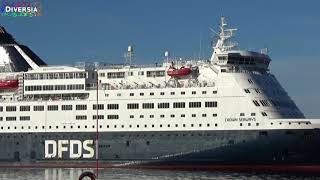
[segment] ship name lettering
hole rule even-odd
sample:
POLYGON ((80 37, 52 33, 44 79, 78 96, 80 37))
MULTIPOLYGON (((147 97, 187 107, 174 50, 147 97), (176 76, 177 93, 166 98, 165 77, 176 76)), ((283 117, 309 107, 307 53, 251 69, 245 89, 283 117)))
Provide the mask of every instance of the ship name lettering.
POLYGON ((256 118, 225 118, 225 122, 229 122, 242 121, 256 121, 256 118))
POLYGON ((94 155, 93 140, 84 140, 83 142, 79 140, 45 140, 45 158, 59 158, 57 159, 65 158, 67 158, 62 156, 66 156, 64 155, 69 154, 68 158, 72 159, 85 158, 93 158, 94 155))

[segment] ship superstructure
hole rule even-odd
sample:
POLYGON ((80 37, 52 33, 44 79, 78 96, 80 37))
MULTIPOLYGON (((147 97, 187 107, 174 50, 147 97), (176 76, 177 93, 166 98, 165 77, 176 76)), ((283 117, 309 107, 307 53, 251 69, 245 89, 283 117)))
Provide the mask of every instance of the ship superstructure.
MULTIPOLYGON (((319 163, 319 124, 317 120, 306 118, 269 70, 270 57, 264 53, 238 50, 235 43, 230 41, 236 29, 227 29, 225 19, 221 18, 219 37, 209 60, 173 60, 167 54, 163 63, 155 66, 132 65, 131 57, 128 64, 120 65, 104 65, 85 63, 80 63, 75 66, 47 66, 22 52, 26 49, 14 47, 27 62, 29 68, 16 70, 9 62, 3 63, 12 70, 0 74, 5 77, 12 77, 11 80, 0 81, 0 112, 0 143, 3 148, 0 149, 0 158, 2 162, 21 162, 16 165, 40 163, 54 163, 67 162, 71 163, 92 162, 98 157, 101 163, 114 164, 121 166, 150 164, 155 165, 202 165, 225 164, 319 163), (95 140, 98 129, 99 141, 95 140)), ((131 55, 132 47, 128 47, 128 54, 131 55)), ((0 47, 8 51, 7 47, 0 47)))

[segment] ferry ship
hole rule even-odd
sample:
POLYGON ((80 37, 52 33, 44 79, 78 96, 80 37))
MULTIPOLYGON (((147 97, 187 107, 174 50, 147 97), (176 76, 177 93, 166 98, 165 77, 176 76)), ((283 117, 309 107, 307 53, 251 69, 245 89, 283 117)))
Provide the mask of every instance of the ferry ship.
POLYGON ((89 63, 77 63, 73 66, 49 66, 26 46, 20 44, 2 27, 0 31, 0 101, 0 167, 95 167, 97 159, 100 167, 185 168, 190 169, 223 168, 261 168, 318 166, 320 162, 320 124, 318 119, 307 119, 270 71, 269 66, 271 60, 266 51, 257 52, 240 50, 232 40, 236 30, 228 28, 226 21, 222 16, 218 36, 212 50, 211 59, 174 59, 166 51, 163 63, 152 66, 133 64, 133 47, 129 46, 126 55, 127 63, 120 65, 89 63))

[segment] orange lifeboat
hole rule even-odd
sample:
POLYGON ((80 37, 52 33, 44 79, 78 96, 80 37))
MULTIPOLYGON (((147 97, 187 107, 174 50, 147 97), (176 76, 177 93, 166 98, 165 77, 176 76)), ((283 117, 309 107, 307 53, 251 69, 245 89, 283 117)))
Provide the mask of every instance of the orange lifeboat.
POLYGON ((18 87, 18 80, 7 80, 3 79, 1 80, 0 81, 0 89, 14 89, 18 87))
POLYGON ((191 68, 185 67, 183 66, 179 69, 177 69, 171 66, 167 71, 167 75, 169 76, 176 77, 186 76, 190 74, 192 72, 191 68))

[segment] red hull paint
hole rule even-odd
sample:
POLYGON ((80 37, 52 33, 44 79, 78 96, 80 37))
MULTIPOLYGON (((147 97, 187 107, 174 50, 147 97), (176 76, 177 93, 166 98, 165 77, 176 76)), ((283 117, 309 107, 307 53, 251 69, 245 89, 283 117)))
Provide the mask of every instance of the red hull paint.
POLYGON ((193 71, 189 68, 181 67, 180 69, 170 68, 169 68, 167 72, 168 76, 172 76, 177 77, 190 75, 189 74, 193 71))
MULTIPOLYGON (((165 170, 173 170, 196 171, 217 171, 240 172, 264 172, 297 173, 305 173, 320 174, 320 165, 198 165, 194 166, 188 165, 158 165, 154 166, 150 165, 138 165, 126 166, 104 163, 100 163, 99 166, 100 169, 109 168, 113 168, 136 169, 142 169, 165 170)), ((0 163, 0 168, 96 168, 96 163, 14 163, 6 164, 0 163)))
POLYGON ((13 89, 18 87, 18 80, 0 80, 0 89, 13 89))

